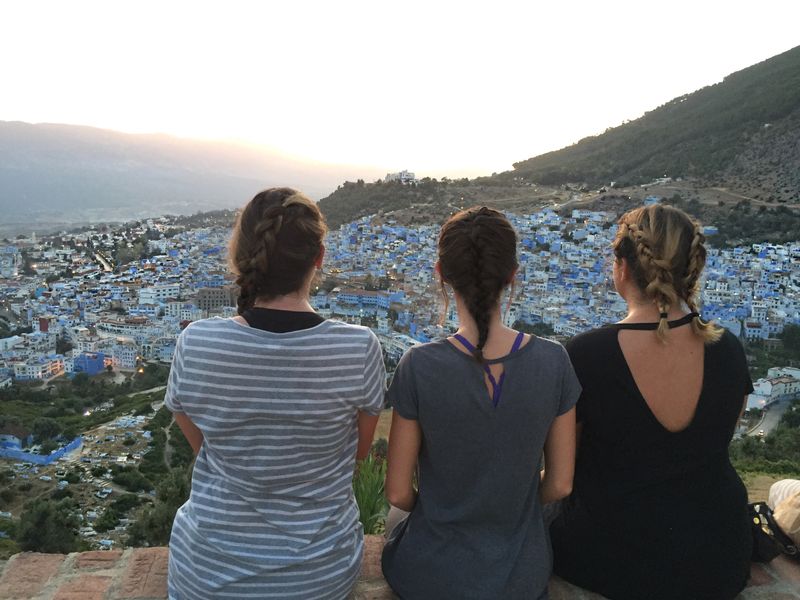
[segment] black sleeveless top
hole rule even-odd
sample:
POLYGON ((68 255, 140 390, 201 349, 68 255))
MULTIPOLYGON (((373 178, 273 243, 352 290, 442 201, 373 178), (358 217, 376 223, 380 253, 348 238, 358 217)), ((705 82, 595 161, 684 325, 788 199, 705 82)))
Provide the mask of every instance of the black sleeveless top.
MULTIPOLYGON (((619 329, 655 329, 658 323, 636 324, 619 323, 576 336, 566 346, 584 391, 577 405, 577 418, 582 428, 572 495, 563 504, 563 511, 551 526, 555 572, 570 582, 614 599, 732 599, 745 586, 749 573, 751 535, 747 515, 747 493, 729 460, 728 449, 746 395, 753 389, 741 343, 727 330, 718 342, 705 345, 702 389, 693 419, 685 429, 670 433, 655 417, 636 386, 617 339, 619 329)), ((694 314, 669 323, 672 328, 687 325, 694 314)))

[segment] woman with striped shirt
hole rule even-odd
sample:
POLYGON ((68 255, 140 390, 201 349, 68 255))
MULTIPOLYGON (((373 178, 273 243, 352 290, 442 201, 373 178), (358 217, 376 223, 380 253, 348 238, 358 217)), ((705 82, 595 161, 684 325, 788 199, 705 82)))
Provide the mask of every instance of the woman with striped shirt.
POLYGON ((367 455, 383 400, 385 376, 380 345, 368 328, 321 319, 308 302, 309 286, 324 257, 323 238, 327 228, 315 203, 292 189, 282 188, 261 191, 244 209, 235 225, 229 257, 240 291, 238 318, 209 318, 190 324, 179 337, 166 394, 166 404, 197 454, 190 498, 176 513, 170 543, 168 587, 170 599, 239 598, 346 599, 359 572, 363 546, 363 533, 352 489, 355 460, 367 455))

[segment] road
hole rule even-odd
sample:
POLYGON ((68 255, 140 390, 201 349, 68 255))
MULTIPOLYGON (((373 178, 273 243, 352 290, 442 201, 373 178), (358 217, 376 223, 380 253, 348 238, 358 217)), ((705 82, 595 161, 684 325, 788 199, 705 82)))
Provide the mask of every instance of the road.
POLYGON ((764 417, 760 424, 753 428, 747 435, 753 436, 757 436, 760 430, 763 430, 765 435, 770 434, 778 425, 783 415, 789 407, 791 403, 791 400, 783 400, 773 403, 764 413, 764 417))
POLYGON ((156 392, 166 389, 166 385, 163 385, 139 391, 132 392, 126 395, 126 397, 132 397, 138 395, 156 392))
POLYGON ((103 255, 99 252, 95 252, 94 255, 95 259, 101 264, 106 272, 113 272, 113 268, 103 255))

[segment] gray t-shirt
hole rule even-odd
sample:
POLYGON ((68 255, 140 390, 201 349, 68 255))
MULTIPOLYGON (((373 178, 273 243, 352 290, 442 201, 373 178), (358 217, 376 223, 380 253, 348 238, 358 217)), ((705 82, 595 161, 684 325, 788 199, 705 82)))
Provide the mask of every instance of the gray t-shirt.
POLYGON ((385 577, 399 597, 413 599, 516 599, 545 597, 552 559, 538 495, 540 461, 544 443, 553 420, 574 407, 581 389, 564 347, 557 343, 534 337, 516 352, 490 362, 503 362, 505 374, 501 397, 495 408, 484 381, 484 369, 472 358, 444 339, 412 348, 402 357, 386 398, 402 417, 418 421, 423 434, 419 458, 419 494, 411 515, 390 533, 381 560, 385 577))

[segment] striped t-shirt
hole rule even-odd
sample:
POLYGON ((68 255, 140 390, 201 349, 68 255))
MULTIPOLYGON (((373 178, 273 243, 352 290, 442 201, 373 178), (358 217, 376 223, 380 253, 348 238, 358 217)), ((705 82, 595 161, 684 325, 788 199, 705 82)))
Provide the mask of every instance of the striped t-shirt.
POLYGON ((167 388, 166 403, 171 411, 185 413, 202 432, 204 440, 194 467, 190 499, 176 513, 170 543, 168 586, 170 599, 239 598, 290 598, 345 599, 359 572, 363 545, 363 533, 352 489, 357 437, 357 409, 376 415, 383 406, 385 375, 380 344, 370 329, 329 320, 311 328, 285 333, 274 333, 249 327, 232 319, 213 318, 194 322, 179 337, 167 388))

